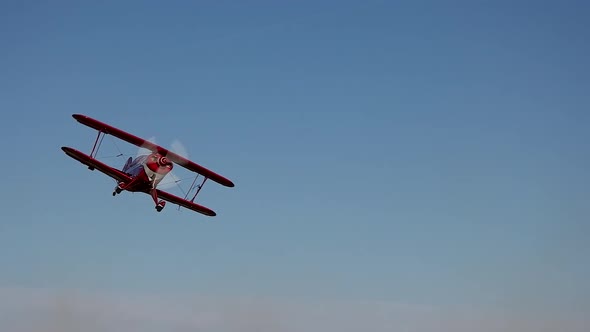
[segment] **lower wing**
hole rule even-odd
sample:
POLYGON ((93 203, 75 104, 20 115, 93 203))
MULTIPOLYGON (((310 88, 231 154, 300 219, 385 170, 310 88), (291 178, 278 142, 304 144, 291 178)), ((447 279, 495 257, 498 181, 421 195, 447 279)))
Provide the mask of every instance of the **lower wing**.
POLYGON ((125 173, 119 170, 109 166, 79 151, 72 148, 66 147, 60 148, 69 156, 90 167, 97 169, 102 172, 118 181, 123 182, 127 182, 131 181, 131 177, 125 173))
POLYGON ((210 209, 201 205, 192 202, 164 191, 157 190, 158 197, 159 197, 171 203, 179 205, 191 210, 195 211, 208 216, 216 216, 216 213, 210 209))

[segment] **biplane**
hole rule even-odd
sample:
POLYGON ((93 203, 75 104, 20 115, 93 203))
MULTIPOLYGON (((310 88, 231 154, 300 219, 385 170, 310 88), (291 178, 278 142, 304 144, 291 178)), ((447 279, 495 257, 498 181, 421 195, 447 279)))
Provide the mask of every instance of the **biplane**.
POLYGON ((82 124, 97 130, 98 134, 89 156, 75 149, 68 147, 61 148, 67 155, 87 166, 91 170, 98 170, 114 179, 117 183, 112 195, 115 196, 123 191, 140 192, 150 195, 153 199, 156 211, 161 212, 167 201, 208 216, 215 216, 216 214, 213 210, 193 202, 208 179, 227 187, 234 187, 234 183, 228 179, 172 151, 119 129, 84 115, 73 113, 72 117, 82 124), (96 159, 96 155, 105 135, 110 135, 149 151, 149 154, 140 155, 135 158, 129 157, 121 170, 112 167, 96 159), (195 189, 196 191, 192 198, 188 199, 188 194, 183 198, 159 189, 158 185, 173 168, 174 163, 197 174, 189 191, 195 189), (195 183, 200 174, 203 178, 200 184, 195 183))

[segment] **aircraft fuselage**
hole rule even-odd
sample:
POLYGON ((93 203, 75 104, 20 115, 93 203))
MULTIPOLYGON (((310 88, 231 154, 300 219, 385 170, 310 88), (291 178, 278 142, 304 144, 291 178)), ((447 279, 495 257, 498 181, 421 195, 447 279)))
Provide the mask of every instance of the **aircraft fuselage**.
POLYGON ((130 191, 144 191, 155 188, 172 169, 173 165, 166 157, 161 155, 158 153, 152 153, 148 155, 141 155, 134 159, 130 157, 122 170, 134 179, 129 183, 119 185, 119 188, 130 191))

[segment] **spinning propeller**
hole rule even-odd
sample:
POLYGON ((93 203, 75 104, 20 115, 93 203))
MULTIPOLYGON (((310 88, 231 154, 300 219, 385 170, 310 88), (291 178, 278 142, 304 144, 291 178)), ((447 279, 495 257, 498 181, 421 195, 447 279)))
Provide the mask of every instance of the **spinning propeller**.
MULTIPOLYGON (((176 186, 182 180, 174 172, 172 169, 166 176, 158 185, 158 189, 169 189, 176 186)), ((176 139, 171 143, 169 151, 174 153, 188 160, 188 153, 184 145, 178 140, 176 139)), ((139 146, 136 156, 137 157, 144 155, 150 155, 153 151, 143 146, 139 146)), ((152 137, 146 140, 157 145, 155 137, 152 137)), ((178 164, 182 165, 181 163, 178 164)))

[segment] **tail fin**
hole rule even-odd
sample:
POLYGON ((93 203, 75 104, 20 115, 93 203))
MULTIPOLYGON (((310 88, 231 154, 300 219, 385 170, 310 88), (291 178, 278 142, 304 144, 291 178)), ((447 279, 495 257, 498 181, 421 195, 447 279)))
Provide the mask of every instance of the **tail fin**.
POLYGON ((132 162, 132 157, 129 157, 126 162, 122 170, 124 172, 126 172, 131 164, 132 162))

